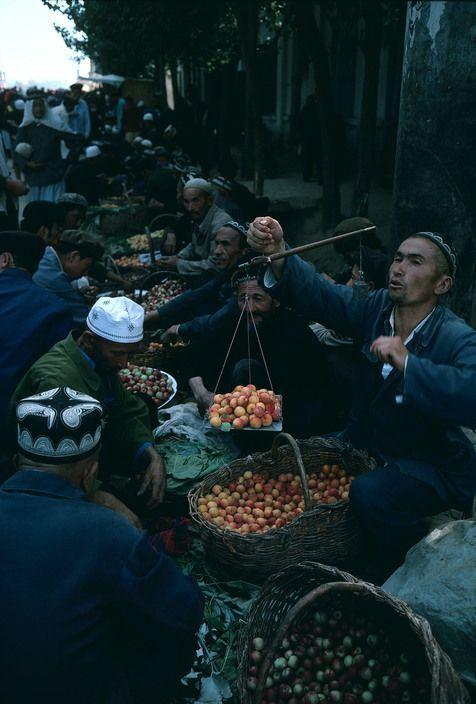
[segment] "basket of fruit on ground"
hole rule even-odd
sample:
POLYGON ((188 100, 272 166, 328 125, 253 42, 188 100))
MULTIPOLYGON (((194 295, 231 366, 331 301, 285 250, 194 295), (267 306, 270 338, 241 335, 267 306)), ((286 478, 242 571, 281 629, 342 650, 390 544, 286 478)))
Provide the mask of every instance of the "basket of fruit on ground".
POLYGON ((350 575, 317 563, 308 562, 291 567, 267 581, 252 607, 240 633, 238 686, 243 704, 410 704, 469 704, 469 698, 450 662, 435 640, 427 621, 413 612, 404 602, 389 595, 373 585, 356 580, 350 575))
POLYGON ((119 371, 119 378, 128 391, 148 397, 158 408, 162 407, 171 401, 177 392, 177 384, 175 379, 168 373, 155 368, 144 366, 139 366, 129 363, 127 367, 119 371))
POLYGON ((178 274, 166 272, 156 272, 147 276, 142 282, 142 286, 134 292, 134 300, 143 306, 146 313, 154 312, 159 307, 163 305, 189 289, 189 285, 185 278, 178 274))
POLYGON ((207 555, 229 571, 237 572, 253 581, 261 581, 288 565, 307 559, 313 559, 335 565, 348 565, 357 559, 361 543, 361 535, 357 521, 349 506, 348 498, 350 484, 356 476, 366 472, 374 466, 367 454, 335 438, 314 438, 297 443, 289 434, 281 433, 275 439, 270 452, 259 453, 238 459, 210 475, 189 494, 190 513, 199 528, 207 555))
POLYGON ((214 395, 214 402, 208 410, 208 417, 211 427, 226 432, 233 430, 263 430, 278 431, 282 430, 282 397, 275 394, 272 390, 262 389, 257 390, 255 385, 249 384, 245 386, 236 386, 233 392, 214 395))

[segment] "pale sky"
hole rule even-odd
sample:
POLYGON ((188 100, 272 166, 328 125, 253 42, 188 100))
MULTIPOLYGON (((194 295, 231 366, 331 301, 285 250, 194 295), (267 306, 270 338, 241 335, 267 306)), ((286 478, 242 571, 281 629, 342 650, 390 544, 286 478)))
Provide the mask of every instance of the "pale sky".
MULTIPOLYGON (((53 27, 54 23, 66 25, 66 20, 61 14, 50 11, 40 0, 0 0, 0 74, 5 73, 5 86, 10 86, 20 83, 25 85, 32 84, 51 87, 68 87, 78 76, 78 63, 74 60, 75 56, 66 46, 63 40, 53 27)), ((89 62, 83 60, 80 65, 80 73, 86 76, 89 69, 89 62)))

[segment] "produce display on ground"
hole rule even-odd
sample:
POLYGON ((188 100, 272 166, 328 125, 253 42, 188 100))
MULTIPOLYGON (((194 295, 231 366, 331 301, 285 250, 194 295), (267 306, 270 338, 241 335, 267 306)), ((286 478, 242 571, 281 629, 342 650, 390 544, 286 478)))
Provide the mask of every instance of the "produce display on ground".
POLYGON ((133 268, 147 269, 151 266, 140 260, 137 254, 131 255, 124 255, 117 258, 115 260, 116 265, 121 268, 133 268))
POLYGON ((168 402, 175 393, 177 388, 176 383, 172 376, 167 373, 151 367, 133 365, 129 364, 127 368, 120 370, 119 375, 121 381, 127 390, 133 393, 142 393, 150 396, 153 402, 159 407, 168 402))
POLYGON ((160 306, 166 303, 186 291, 188 287, 186 283, 180 280, 172 278, 164 278, 160 283, 155 285, 148 291, 135 296, 135 300, 142 305, 146 313, 153 312, 160 306))
MULTIPOLYGON (((369 613, 358 613, 343 605, 339 608, 328 605, 309 609, 300 616, 299 622, 292 624, 274 655, 274 659, 268 671, 262 674, 265 678, 262 696, 257 698, 259 704, 275 702, 290 702, 294 704, 301 700, 305 704, 318 704, 322 702, 334 704, 428 704, 430 691, 428 679, 420 658, 409 652, 384 626, 382 622, 369 613)), ((257 689, 259 669, 266 643, 260 636, 252 640, 252 649, 249 654, 250 674, 247 685, 250 692, 257 689)))
MULTIPOLYGON (((226 486, 217 485, 213 486, 211 492, 198 499, 198 509, 203 518, 224 529, 231 530, 244 534, 265 532, 282 527, 304 512, 305 504, 300 477, 290 473, 279 474, 277 480, 272 478, 268 471, 258 472, 247 471, 226 486)), ((315 472, 308 476, 308 485, 312 499, 316 503, 332 504, 343 499, 348 499, 350 485, 355 476, 346 474, 345 470, 339 465, 323 465, 319 473, 315 472)))
MULTIPOLYGON (((147 234, 139 234, 126 238, 129 245, 134 252, 148 252, 150 248, 149 247, 149 239, 147 234)), ((160 248, 160 240, 163 238, 164 232, 163 228, 162 230, 157 230, 150 233, 150 237, 152 238, 152 241, 156 248, 160 248)))
POLYGON ((245 386, 240 385, 235 387, 233 391, 228 393, 214 395, 214 403, 209 407, 208 416, 211 427, 227 432, 232 429, 239 430, 246 428, 257 429, 269 427, 275 422, 281 422, 281 397, 275 395, 273 391, 262 389, 257 390, 255 385, 249 384, 245 386))

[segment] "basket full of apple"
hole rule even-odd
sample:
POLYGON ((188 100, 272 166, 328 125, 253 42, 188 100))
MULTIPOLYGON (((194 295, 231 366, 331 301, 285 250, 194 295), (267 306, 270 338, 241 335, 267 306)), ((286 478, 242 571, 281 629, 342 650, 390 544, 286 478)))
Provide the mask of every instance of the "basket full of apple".
POLYGON ((355 477, 370 470, 374 465, 373 460, 364 452, 334 438, 314 438, 297 442, 289 434, 281 433, 275 439, 270 452, 259 453, 235 460, 207 477, 189 494, 190 513, 199 528, 208 556, 228 570, 239 573, 255 581, 260 581, 291 563, 313 558, 332 565, 347 565, 355 561, 361 547, 361 537, 359 527, 348 501, 350 486, 355 477))

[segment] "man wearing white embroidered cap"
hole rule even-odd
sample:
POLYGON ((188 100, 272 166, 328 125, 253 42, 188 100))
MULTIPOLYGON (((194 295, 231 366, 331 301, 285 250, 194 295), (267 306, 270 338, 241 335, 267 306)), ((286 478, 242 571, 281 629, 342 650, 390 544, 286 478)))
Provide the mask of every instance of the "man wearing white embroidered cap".
POLYGON ((87 318, 87 328, 84 332, 74 331, 37 361, 20 382, 12 398, 11 410, 19 399, 47 390, 55 386, 68 386, 97 398, 106 410, 106 425, 103 436, 103 446, 100 462, 100 478, 106 480, 110 473, 134 476, 142 471, 142 481, 138 495, 150 494, 148 505, 154 508, 162 499, 165 486, 165 472, 163 462, 154 448, 148 409, 142 400, 126 391, 118 377, 118 371, 126 366, 130 354, 134 353, 138 342, 142 341, 144 313, 143 308, 126 297, 109 298, 103 297, 98 300, 91 309, 87 318))

